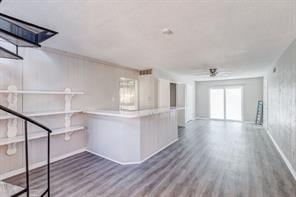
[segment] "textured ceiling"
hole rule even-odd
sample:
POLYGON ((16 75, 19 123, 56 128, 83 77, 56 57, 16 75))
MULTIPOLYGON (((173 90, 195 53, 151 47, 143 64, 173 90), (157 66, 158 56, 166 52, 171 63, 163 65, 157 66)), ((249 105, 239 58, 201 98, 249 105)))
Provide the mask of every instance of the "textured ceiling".
POLYGON ((42 44, 51 47, 134 68, 148 68, 153 67, 170 72, 198 79, 197 75, 204 73, 202 68, 215 67, 224 71, 231 71, 230 78, 260 76, 281 54, 296 37, 296 0, 230 0, 226 1, 220 0, 137 0, 20 0, 4 0, 0 7, 1 12, 44 26, 59 32, 58 36, 42 44), (160 32, 166 27, 173 31, 173 35, 165 35, 160 32))

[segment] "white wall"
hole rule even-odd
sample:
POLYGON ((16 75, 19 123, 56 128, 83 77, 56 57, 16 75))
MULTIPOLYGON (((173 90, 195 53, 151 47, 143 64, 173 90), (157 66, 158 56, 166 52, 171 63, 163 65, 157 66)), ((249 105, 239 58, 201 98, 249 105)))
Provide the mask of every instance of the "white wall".
POLYGON ((186 84, 182 84, 178 83, 180 84, 176 84, 176 103, 177 105, 175 106, 181 107, 185 107, 186 99, 185 100, 186 96, 186 84))
POLYGON ((186 112, 186 122, 193 120, 195 117, 195 100, 195 83, 193 82, 189 83, 186 83, 186 100, 185 104, 186 112))
POLYGON ((152 75, 145 75, 139 77, 139 92, 140 90, 139 97, 140 109, 145 109, 159 107, 164 106, 168 106, 171 104, 166 100, 170 95, 170 88, 169 83, 171 82, 184 87, 183 91, 179 91, 179 93, 177 96, 179 101, 176 105, 185 106, 185 114, 184 114, 186 122, 195 119, 195 87, 194 89, 195 83, 191 80, 186 80, 170 73, 165 72, 158 69, 153 69, 152 75), (162 90, 158 90, 160 86, 162 90), (158 93, 161 92, 161 95, 158 93))
POLYGON ((177 106, 185 107, 185 110, 178 111, 178 126, 185 126, 186 122, 194 119, 195 115, 195 96, 194 81, 187 81, 169 73, 158 70, 153 69, 153 74, 149 75, 139 76, 139 82, 140 86, 139 87, 140 109, 144 109, 158 107, 170 107, 170 83, 176 83, 176 101, 177 106))
MULTIPOLYGON (((176 85, 176 90, 177 94, 176 95, 177 107, 185 107, 186 103, 186 84, 180 84, 180 83, 176 85)), ((179 126, 185 127, 186 125, 186 109, 182 109, 184 110, 179 110, 177 111, 178 125, 179 126)))
POLYGON ((158 101, 158 80, 152 75, 141 75, 143 76, 139 76, 139 109, 147 109, 156 108, 158 104, 157 99, 158 101))
POLYGON ((263 85, 263 125, 266 129, 267 128, 268 122, 268 83, 267 76, 264 76, 263 85))
POLYGON ((168 80, 162 79, 158 79, 158 107, 162 108, 163 107, 170 107, 170 82, 168 80))
MULTIPOLYGON (((109 109, 119 109, 119 77, 138 79, 138 71, 120 67, 101 63, 92 59, 87 58, 49 49, 21 49, 20 54, 24 57, 23 61, 10 60, 4 59, 0 59, 0 89, 7 89, 8 85, 16 85, 19 89, 32 90, 63 90, 67 87, 75 91, 83 91, 86 95, 76 96, 73 99, 73 105, 72 109, 98 109, 102 108, 109 109)), ((18 103, 18 112, 36 112, 64 110, 64 97, 55 95, 51 96, 35 95, 20 95, 18 103)), ((85 147, 87 140, 87 136, 85 131, 73 133, 71 141, 64 142, 64 135, 52 137, 52 157, 58 156, 72 152, 85 147)), ((6 146, 0 146, 0 175, 6 172, 24 167, 23 143, 18 143, 18 153, 10 157, 6 155, 6 146)), ((40 162, 45 160, 45 139, 35 140, 30 142, 30 163, 40 162)), ((59 128, 64 126, 64 116, 53 116, 49 117, 36 118, 51 128, 59 128)), ((73 116, 73 124, 84 124, 84 116, 78 114, 73 116)), ((6 121, 0 121, 0 137, 6 137, 6 121)), ((1 105, 7 106, 7 95, 0 94, 0 101, 1 105)), ((23 133, 20 126, 18 134, 23 133)))
POLYGON ((274 65, 273 65, 266 78, 267 82, 267 103, 267 109, 268 113, 267 120, 267 125, 268 130, 276 143, 290 164, 290 168, 296 179, 296 39, 291 44, 274 65), (273 68, 277 69, 273 72, 273 68))
POLYGON ((210 88, 214 87, 237 86, 243 86, 243 111, 244 111, 243 115, 244 121, 250 121, 254 122, 256 117, 257 104, 258 100, 263 100, 263 78, 251 78, 249 79, 226 80, 214 81, 196 82, 196 118, 209 118, 210 114, 209 109, 210 109, 209 102, 209 92, 210 88))

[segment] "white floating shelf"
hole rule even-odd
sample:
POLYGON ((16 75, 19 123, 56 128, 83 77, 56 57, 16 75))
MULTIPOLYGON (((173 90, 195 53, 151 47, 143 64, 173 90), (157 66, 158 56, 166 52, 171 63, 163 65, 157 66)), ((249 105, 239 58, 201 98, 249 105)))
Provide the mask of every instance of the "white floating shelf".
MULTIPOLYGON (((54 115, 69 114, 80 113, 84 111, 80 110, 72 110, 70 111, 64 111, 48 112, 43 112, 37 113, 25 114, 25 116, 31 117, 35 117, 50 116, 54 115)), ((4 120, 16 118, 15 116, 7 115, 5 116, 0 116, 0 120, 4 120)))
MULTIPOLYGON (((57 135, 64 134, 72 132, 79 131, 85 129, 85 127, 83 126, 73 126, 73 127, 57 129, 52 131, 51 136, 57 135)), ((24 140, 24 136, 15 136, 17 137, 9 138, 0 138, 0 146, 7 145, 15 143, 23 142, 24 140)), ((29 135, 28 139, 31 140, 47 137, 47 132, 45 131, 43 132, 38 132, 30 134, 29 135)))
POLYGON ((14 94, 38 94, 55 95, 82 95, 85 93, 83 92, 76 92, 60 91, 33 91, 17 90, 13 91, 9 90, 0 90, 0 93, 7 94, 13 93, 14 94))

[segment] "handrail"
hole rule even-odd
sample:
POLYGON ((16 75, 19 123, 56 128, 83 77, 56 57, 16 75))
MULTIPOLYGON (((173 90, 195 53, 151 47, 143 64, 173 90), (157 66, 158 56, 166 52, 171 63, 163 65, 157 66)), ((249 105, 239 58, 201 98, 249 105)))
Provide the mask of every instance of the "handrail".
POLYGON ((24 124, 25 132, 25 148, 26 168, 26 188, 19 192, 11 196, 13 197, 17 197, 27 192, 27 197, 29 197, 30 188, 29 181, 29 165, 28 146, 28 122, 29 122, 47 131, 47 147, 48 145, 47 152, 47 185, 48 185, 47 189, 43 192, 41 196, 45 196, 46 192, 48 197, 50 196, 50 133, 52 133, 52 130, 36 121, 24 115, 10 109, 4 106, 0 105, 0 110, 2 110, 8 113, 20 118, 24 120, 25 126, 24 124))
POLYGON ((33 124, 34 124, 39 127, 49 132, 50 133, 52 133, 52 130, 36 121, 24 115, 14 111, 4 106, 0 105, 0 109, 7 112, 8 113, 13 114, 13 115, 25 120, 33 124))

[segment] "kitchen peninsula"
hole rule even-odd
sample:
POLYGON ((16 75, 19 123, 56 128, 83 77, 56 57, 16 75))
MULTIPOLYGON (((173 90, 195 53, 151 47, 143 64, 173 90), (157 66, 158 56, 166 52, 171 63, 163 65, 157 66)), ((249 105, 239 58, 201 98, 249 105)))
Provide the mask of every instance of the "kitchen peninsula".
POLYGON ((162 108, 134 111, 111 111, 105 110, 91 111, 87 111, 88 118, 88 130, 89 136, 88 151, 123 165, 130 164, 136 164, 141 163, 168 146, 178 140, 177 111, 185 108, 162 108))

